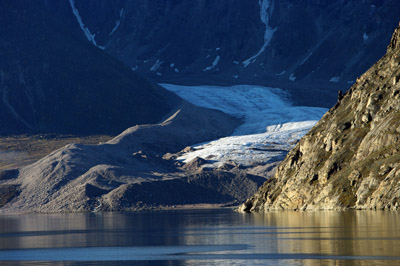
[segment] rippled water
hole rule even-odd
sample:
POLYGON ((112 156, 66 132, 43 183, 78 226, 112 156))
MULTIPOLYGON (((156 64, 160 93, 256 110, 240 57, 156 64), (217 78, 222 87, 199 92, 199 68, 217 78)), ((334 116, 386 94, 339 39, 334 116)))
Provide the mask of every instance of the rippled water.
POLYGON ((221 210, 185 210, 156 212, 85 214, 33 214, 0 216, 0 265, 169 265, 400 265, 400 214, 395 212, 276 212, 264 214, 240 214, 228 209, 221 210))

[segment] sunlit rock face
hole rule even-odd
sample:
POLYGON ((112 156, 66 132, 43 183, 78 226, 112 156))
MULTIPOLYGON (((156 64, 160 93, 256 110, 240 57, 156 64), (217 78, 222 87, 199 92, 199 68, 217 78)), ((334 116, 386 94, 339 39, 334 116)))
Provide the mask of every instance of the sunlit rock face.
POLYGON ((262 211, 287 209, 304 210, 335 209, 398 209, 400 204, 400 61, 400 25, 395 31, 388 47, 386 55, 358 79, 348 92, 337 103, 297 145, 288 155, 278 169, 275 177, 266 182, 254 196, 241 206, 241 211, 262 211))
POLYGON ((385 53, 385 49, 392 33, 397 24, 400 11, 400 4, 397 0, 379 1, 372 0, 328 1, 305 0, 299 1, 288 0, 214 1, 199 0, 189 1, 148 1, 144 0, 132 1, 93 1, 71 0, 64 3, 49 3, 54 12, 70 16, 74 21, 68 22, 71 27, 81 32, 81 37, 124 62, 135 71, 160 82, 169 83, 174 82, 188 85, 201 84, 254 84, 285 88, 291 91, 298 104, 331 107, 334 103, 338 89, 346 90, 353 84, 356 78, 364 72, 385 53))

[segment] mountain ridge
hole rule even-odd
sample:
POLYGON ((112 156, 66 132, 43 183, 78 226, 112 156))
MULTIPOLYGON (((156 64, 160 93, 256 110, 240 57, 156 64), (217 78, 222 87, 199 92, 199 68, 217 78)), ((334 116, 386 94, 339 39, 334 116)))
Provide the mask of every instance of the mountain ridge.
MULTIPOLYGON (((293 100, 298 105, 329 107, 334 105, 338 89, 347 90, 357 77, 363 73, 384 54, 386 45, 398 21, 396 16, 400 11, 399 2, 392 0, 383 2, 374 0, 358 1, 298 1, 286 0, 282 1, 270 0, 241 2, 237 0, 216 2, 201 0, 187 2, 183 1, 150 1, 140 0, 133 2, 116 1, 112 3, 78 1, 74 2, 83 23, 90 31, 98 46, 103 47, 106 52, 119 59, 139 73, 157 82, 166 83, 177 83, 183 85, 205 85, 203 80, 215 85, 249 84, 283 88, 293 94, 293 100), (190 14, 188 19, 184 14, 190 14)), ((82 38, 87 39, 78 25, 82 38)))
POLYGON ((81 134, 116 134, 135 124, 152 123, 158 122, 169 112, 181 102, 180 98, 157 85, 139 76, 122 63, 84 40, 81 40, 80 35, 71 31, 63 19, 56 18, 45 6, 44 1, 5 1, 0 20, 3 26, 0 30, 0 52, 2 59, 0 63, 0 92, 2 103, 0 107, 0 134, 45 133, 81 134))

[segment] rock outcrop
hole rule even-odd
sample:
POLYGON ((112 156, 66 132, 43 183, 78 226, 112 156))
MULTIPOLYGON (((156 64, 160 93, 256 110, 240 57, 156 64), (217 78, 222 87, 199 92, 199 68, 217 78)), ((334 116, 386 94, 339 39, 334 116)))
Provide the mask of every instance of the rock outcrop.
POLYGON ((340 101, 331 109, 324 116, 308 134, 304 136, 279 167, 275 176, 267 181, 252 198, 248 200, 240 207, 240 211, 297 210, 309 210, 374 209, 397 210, 400 206, 400 72, 400 25, 395 31, 388 47, 386 55, 362 75, 340 101))

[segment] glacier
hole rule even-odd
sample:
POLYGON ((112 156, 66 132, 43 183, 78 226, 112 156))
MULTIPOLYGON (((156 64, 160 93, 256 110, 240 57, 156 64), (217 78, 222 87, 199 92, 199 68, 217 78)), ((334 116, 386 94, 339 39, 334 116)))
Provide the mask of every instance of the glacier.
POLYGON ((241 119, 244 123, 237 127, 231 136, 205 143, 201 143, 193 146, 194 150, 182 154, 178 159, 186 163, 198 157, 211 161, 210 167, 218 167, 228 162, 233 162, 240 165, 247 166, 269 163, 281 160, 300 138, 308 132, 327 110, 326 108, 302 106, 293 106, 285 91, 277 88, 248 85, 238 85, 225 87, 217 86, 187 86, 168 84, 159 84, 165 88, 174 92, 184 99, 198 106, 219 110, 241 119))

